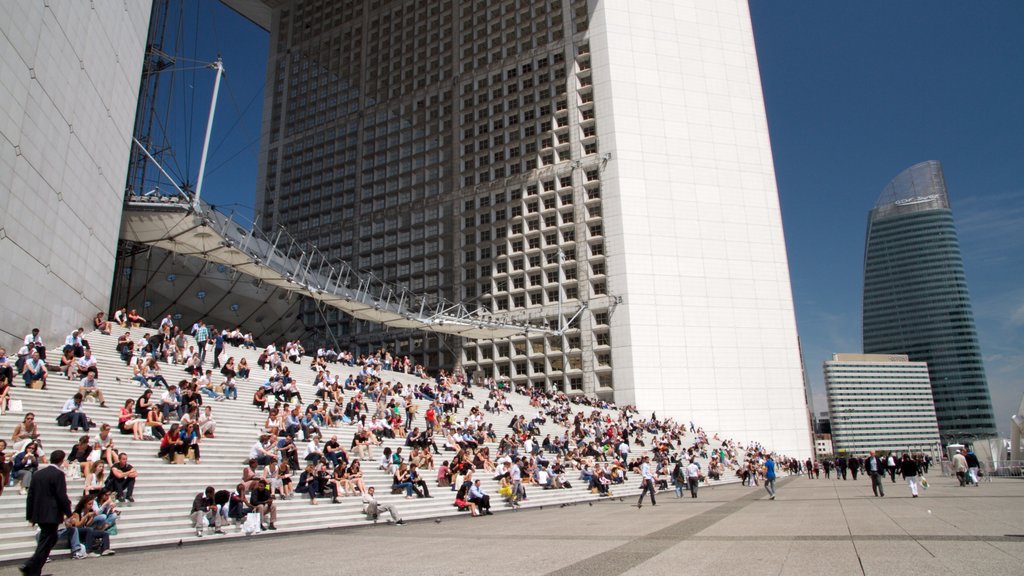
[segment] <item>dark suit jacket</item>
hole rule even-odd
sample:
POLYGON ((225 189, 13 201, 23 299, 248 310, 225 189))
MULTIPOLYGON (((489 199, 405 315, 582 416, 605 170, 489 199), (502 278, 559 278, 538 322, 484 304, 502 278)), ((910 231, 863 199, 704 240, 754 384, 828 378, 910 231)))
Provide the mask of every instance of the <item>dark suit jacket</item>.
POLYGON ((46 466, 34 474, 30 486, 26 504, 26 519, 31 522, 39 524, 58 524, 72 513, 70 501, 67 494, 66 478, 62 470, 55 466, 46 466))

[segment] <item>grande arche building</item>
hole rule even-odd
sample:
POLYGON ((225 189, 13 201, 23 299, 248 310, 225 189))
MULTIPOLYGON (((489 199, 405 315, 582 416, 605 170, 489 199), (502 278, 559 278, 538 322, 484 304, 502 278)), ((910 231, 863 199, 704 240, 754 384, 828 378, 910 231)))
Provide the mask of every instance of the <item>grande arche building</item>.
POLYGON ((501 342, 388 331, 341 315, 321 315, 308 305, 304 321, 353 346, 386 344, 399 351, 416 349, 428 363, 461 365, 469 374, 508 379, 550 389, 587 393, 698 423, 741 440, 757 440, 792 455, 809 456, 811 440, 781 218, 750 15, 746 1, 638 0, 327 1, 227 0, 227 4, 270 32, 257 207, 267 232, 280 225, 324 252, 414 290, 472 303, 486 315, 525 314, 537 325, 566 328, 560 337, 528 332, 501 342))
MULTIPOLYGON (((741 441, 756 440, 787 454, 809 456, 811 443, 782 224, 750 16, 746 2, 534 0, 475 1, 225 0, 229 5, 270 32, 257 208, 265 232, 284 226, 291 235, 386 281, 475 306, 482 315, 528 317, 532 325, 564 330, 555 335, 528 330, 507 340, 489 341, 384 329, 309 305, 299 309, 306 327, 361 350, 383 343, 433 366, 458 364, 469 373, 601 397, 696 423, 741 441)), ((3 342, 11 348, 33 324, 39 324, 50 343, 109 303, 121 201, 150 3, 12 4, 2 51, 17 65, 6 84, 2 185, 7 207, 0 243, 20 275, 3 286, 3 342)))

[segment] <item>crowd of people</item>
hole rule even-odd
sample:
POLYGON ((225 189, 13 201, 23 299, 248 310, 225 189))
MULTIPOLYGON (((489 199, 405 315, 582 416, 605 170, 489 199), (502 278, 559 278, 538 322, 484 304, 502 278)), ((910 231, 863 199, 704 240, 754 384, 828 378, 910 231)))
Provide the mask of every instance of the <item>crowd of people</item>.
MULTIPOLYGON (((528 501, 527 490, 559 490, 581 485, 600 497, 610 496, 633 475, 641 484, 640 507, 647 496, 654 505, 656 492, 673 488, 676 497, 697 497, 700 484, 734 475, 747 485, 762 485, 774 500, 776 473, 819 475, 856 476, 862 470, 874 479, 901 473, 917 495, 910 464, 892 457, 803 462, 774 454, 756 442, 745 444, 707 432, 693 423, 642 415, 633 406, 618 406, 601 399, 536 389, 488 378, 471 379, 461 372, 431 374, 421 365, 382 349, 364 355, 320 347, 303 367, 305 350, 298 340, 262 348, 255 363, 269 374, 253 392, 251 406, 266 416, 236 485, 220 489, 210 486, 194 498, 189 515, 198 536, 232 523, 248 532, 276 529, 277 500, 301 496, 312 504, 358 497, 369 520, 386 513, 396 525, 404 522, 396 504, 381 502, 364 477, 363 468, 373 466, 390 476, 390 493, 410 499, 436 497, 447 490, 453 506, 474 516, 491 514, 491 497, 483 481, 497 481, 496 496, 515 508, 528 501), (513 409, 512 395, 524 395, 531 408, 525 413, 513 409), (395 372, 418 376, 418 383, 394 382, 388 376, 395 372), (508 414, 507 432, 496 432, 493 419, 508 414), (351 431, 351 441, 343 445, 333 429, 351 431), (387 439, 404 439, 402 448, 383 447, 387 439), (336 365, 358 369, 344 378, 336 365), (484 400, 465 411, 466 400, 484 400)), ((168 316, 136 341, 128 330, 117 339, 117 353, 134 374, 129 382, 140 387, 140 395, 119 407, 117 430, 135 440, 159 442, 154 454, 172 463, 201 462, 202 441, 217 436, 212 402, 238 400, 237 382, 252 377, 247 358, 225 354, 226 344, 257 350, 251 335, 238 330, 220 331, 199 321, 186 333, 168 316), (160 365, 179 364, 191 377, 169 383, 160 365)), ((103 408, 107 400, 98 380, 99 368, 81 327, 70 334, 61 350, 60 375, 80 382, 77 392, 64 403, 57 423, 82 434, 57 463, 70 477, 84 479, 82 496, 59 531, 76 557, 109 550, 109 535, 117 533, 118 504, 133 502, 137 473, 116 444, 112 422, 95 424, 83 407, 92 398, 103 408)), ((23 494, 47 463, 33 414, 26 414, 10 438, 14 456, 0 461, 5 485, 20 483, 23 494)), ((0 348, 0 408, 9 408, 14 377, 20 375, 25 386, 45 388, 50 374, 39 330, 32 331, 14 360, 0 348)), ((134 311, 119 310, 111 323, 98 313, 93 327, 104 333, 147 323, 134 311)), ((968 461, 963 466, 962 482, 977 482, 968 461)), ((927 472, 928 460, 914 463, 915 470, 927 472)))

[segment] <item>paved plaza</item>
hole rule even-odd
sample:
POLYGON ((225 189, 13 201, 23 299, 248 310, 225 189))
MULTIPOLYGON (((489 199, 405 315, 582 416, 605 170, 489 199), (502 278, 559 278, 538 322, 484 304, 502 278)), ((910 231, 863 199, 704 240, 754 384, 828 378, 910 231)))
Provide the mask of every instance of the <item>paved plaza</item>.
MULTIPOLYGON (((378 574, 399 575, 528 573, 561 575, 742 574, 856 575, 867 574, 1024 574, 1024 481, 996 479, 979 487, 959 488, 952 479, 932 475, 930 488, 914 500, 903 482, 885 483, 886 497, 873 498, 868 481, 787 478, 779 482, 777 500, 769 502, 763 489, 731 484, 701 491, 698 499, 675 499, 673 491, 659 493, 657 507, 636 508, 634 499, 502 513, 482 518, 461 517, 411 523, 402 527, 385 525, 284 536, 259 535, 250 539, 219 542, 212 536, 177 547, 129 551, 107 558, 51 561, 45 572, 81 576, 136 573, 151 576, 191 574, 287 574, 302 566, 303 574, 378 574)), ((17 574, 15 565, 0 568, 0 576, 17 574)))

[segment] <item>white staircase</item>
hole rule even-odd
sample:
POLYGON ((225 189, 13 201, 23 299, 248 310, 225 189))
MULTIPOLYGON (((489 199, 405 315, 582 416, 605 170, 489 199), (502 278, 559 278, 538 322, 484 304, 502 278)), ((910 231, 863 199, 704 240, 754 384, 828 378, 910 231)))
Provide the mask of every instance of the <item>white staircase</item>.
MULTIPOLYGON (((111 423, 117 448, 129 454, 129 460, 138 470, 134 504, 122 504, 117 536, 112 537, 113 549, 176 543, 180 540, 197 538, 189 522, 190 505, 195 495, 209 485, 231 491, 239 481, 251 446, 259 437, 266 415, 251 404, 252 395, 270 373, 257 367, 258 351, 225 346, 227 355, 246 359, 253 370, 249 380, 237 380, 239 399, 216 402, 204 396, 204 406, 212 406, 217 425, 216 437, 202 440, 202 464, 171 465, 156 457, 159 441, 137 441, 116 431, 118 410, 127 398, 136 398, 143 392, 115 350, 117 336, 125 331, 115 329, 113 336, 90 333, 87 337, 98 363, 100 386, 106 396, 106 408, 88 400, 83 410, 96 424, 111 423)), ((13 396, 23 401, 24 412, 0 415, 0 437, 9 439, 16 424, 30 411, 36 414, 45 454, 57 449, 70 450, 82 433, 56 426, 55 420, 64 402, 78 390, 78 383, 51 372, 47 390, 28 390, 16 379, 13 396)), ((308 499, 295 495, 290 500, 278 500, 278 532, 365 525, 360 497, 343 497, 338 505, 321 498, 318 506, 310 506, 308 499)), ((436 486, 434 471, 421 471, 434 498, 406 500, 403 495, 390 495, 391 478, 373 460, 362 463, 366 485, 376 485, 379 500, 395 503, 406 521, 461 514, 453 505, 454 492, 436 486)), ((24 519, 25 501, 16 488, 6 488, 0 499, 0 563, 28 557, 34 548, 34 532, 24 519)), ((574 472, 568 472, 572 489, 548 490, 527 486, 529 499, 521 507, 564 504, 596 499, 574 472)), ((307 404, 315 397, 308 357, 299 365, 289 364, 307 404)), ((498 483, 482 470, 477 474, 492 497, 493 511, 511 510, 497 494, 498 483)), ((508 432, 512 413, 495 414, 483 412, 499 439, 508 432)), ((528 397, 509 392, 508 397, 516 413, 533 417, 538 409, 530 407, 528 397)), ((335 434, 346 449, 350 446, 354 425, 321 429, 326 439, 335 434)), ((456 416, 460 420, 474 406, 482 407, 487 398, 486 389, 474 389, 475 399, 467 400, 456 416)), ((167 382, 175 383, 188 377, 180 365, 160 364, 167 382)), ((613 487, 614 496, 635 496, 639 491, 634 476, 625 484, 613 487)), ((383 380, 411 384, 422 380, 404 373, 384 372, 383 380)), ((68 480, 69 494, 73 504, 82 493, 83 480, 68 480)), ((359 369, 332 363, 331 370, 343 379, 359 369)), ((549 421, 540 427, 542 434, 563 434, 563 429, 549 421)), ((402 447, 405 438, 395 438, 374 449, 377 458, 385 446, 402 447)), ((422 402, 414 424, 423 427, 426 405, 422 402)), ((436 466, 455 453, 443 451, 435 460, 436 466)), ((134 340, 152 329, 131 329, 134 340)), ((580 405, 573 410, 589 413, 594 409, 580 405)), ((231 528, 223 538, 242 536, 231 528)), ((490 442, 492 456, 497 456, 497 445, 490 442)), ((67 549, 54 551, 54 555, 69 554, 67 549)), ((205 367, 210 368, 213 354, 209 354, 205 367)))

